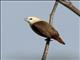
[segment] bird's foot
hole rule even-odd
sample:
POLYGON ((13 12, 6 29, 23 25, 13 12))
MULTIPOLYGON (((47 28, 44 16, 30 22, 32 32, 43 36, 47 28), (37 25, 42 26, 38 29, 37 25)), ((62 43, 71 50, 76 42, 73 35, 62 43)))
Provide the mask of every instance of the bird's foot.
POLYGON ((46 38, 45 41, 53 41, 49 38, 46 38))

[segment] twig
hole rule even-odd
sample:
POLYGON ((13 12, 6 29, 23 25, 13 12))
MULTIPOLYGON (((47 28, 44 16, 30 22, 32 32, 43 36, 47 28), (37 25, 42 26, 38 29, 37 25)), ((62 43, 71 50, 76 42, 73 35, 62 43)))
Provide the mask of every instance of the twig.
MULTIPOLYGON (((49 39, 47 38, 44 51, 43 55, 41 60, 46 60, 46 59, 48 52, 50 41, 51 41, 49 37, 49 39)), ((51 24, 55 13, 55 12, 58 5, 58 2, 56 1, 53 7, 49 17, 49 24, 50 24, 53 25, 51 24)))
POLYGON ((46 43, 43 55, 41 60, 46 60, 46 59, 48 52, 50 41, 51 40, 46 40, 46 43))
POLYGON ((56 1, 53 8, 52 9, 52 10, 49 17, 49 24, 52 24, 54 15, 57 7, 58 5, 58 1, 56 1))
POLYGON ((62 0, 58 0, 59 4, 60 3, 71 10, 72 11, 79 16, 80 16, 80 10, 75 7, 71 2, 67 2, 62 0))

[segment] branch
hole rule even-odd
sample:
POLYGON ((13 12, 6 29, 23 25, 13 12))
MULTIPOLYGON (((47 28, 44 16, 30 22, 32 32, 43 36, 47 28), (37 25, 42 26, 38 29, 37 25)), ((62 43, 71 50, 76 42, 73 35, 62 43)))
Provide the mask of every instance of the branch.
MULTIPOLYGON (((50 41, 51 41, 50 38, 47 38, 45 47, 43 55, 41 60, 46 60, 46 59, 48 52, 50 41)), ((50 24, 53 25, 51 24, 55 13, 55 12, 58 5, 58 2, 56 1, 53 7, 49 17, 49 24, 50 24)))
POLYGON ((63 0, 58 0, 59 4, 60 3, 71 10, 72 11, 79 16, 80 16, 80 10, 75 7, 71 2, 67 2, 63 0))

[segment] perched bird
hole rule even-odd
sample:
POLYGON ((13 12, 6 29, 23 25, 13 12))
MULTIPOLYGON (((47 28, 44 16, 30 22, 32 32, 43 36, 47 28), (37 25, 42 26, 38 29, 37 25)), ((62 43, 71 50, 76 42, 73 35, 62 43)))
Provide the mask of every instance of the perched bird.
POLYGON ((41 19, 37 17, 32 16, 30 17, 25 18, 25 21, 28 22, 34 32, 35 32, 39 35, 43 37, 53 39, 57 41, 62 44, 66 44, 64 42, 59 35, 59 34, 55 29, 55 28, 50 25, 50 24, 46 22, 41 20, 41 19))

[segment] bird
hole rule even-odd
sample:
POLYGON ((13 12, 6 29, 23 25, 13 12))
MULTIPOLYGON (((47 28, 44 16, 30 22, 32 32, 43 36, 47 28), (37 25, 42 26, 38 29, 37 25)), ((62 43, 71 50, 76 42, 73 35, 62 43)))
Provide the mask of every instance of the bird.
POLYGON ((46 40, 52 39, 57 41, 62 44, 65 45, 65 43, 60 36, 58 32, 53 26, 48 23, 49 22, 44 21, 38 17, 34 16, 30 16, 26 18, 25 17, 25 22, 28 22, 32 30, 37 34, 43 37, 48 38, 46 40))

